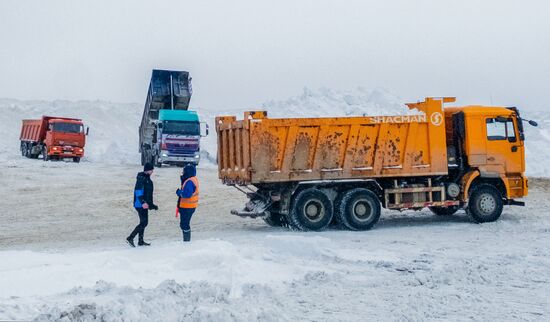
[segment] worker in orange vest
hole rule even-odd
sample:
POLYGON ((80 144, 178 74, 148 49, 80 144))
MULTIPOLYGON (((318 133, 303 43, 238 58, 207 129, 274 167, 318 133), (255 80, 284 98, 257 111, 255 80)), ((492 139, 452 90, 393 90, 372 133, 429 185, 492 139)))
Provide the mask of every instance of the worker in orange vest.
POLYGON ((181 188, 176 191, 177 196, 179 197, 178 204, 178 211, 180 215, 180 227, 183 233, 183 241, 188 243, 191 239, 191 231, 190 224, 191 218, 198 205, 199 197, 199 183, 196 174, 196 169, 194 165, 189 164, 184 167, 182 176, 181 177, 181 188))

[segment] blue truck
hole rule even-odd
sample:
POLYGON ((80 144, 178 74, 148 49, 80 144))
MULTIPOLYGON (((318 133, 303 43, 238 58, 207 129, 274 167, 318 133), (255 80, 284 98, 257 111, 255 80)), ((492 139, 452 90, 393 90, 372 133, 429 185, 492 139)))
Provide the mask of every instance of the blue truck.
POLYGON ((191 80, 187 71, 153 70, 139 132, 139 150, 141 154, 141 161, 142 165, 149 162, 160 168, 164 164, 170 164, 182 166, 191 163, 197 165, 200 160, 200 137, 208 135, 208 126, 199 120, 198 113, 188 110, 192 93, 191 80))

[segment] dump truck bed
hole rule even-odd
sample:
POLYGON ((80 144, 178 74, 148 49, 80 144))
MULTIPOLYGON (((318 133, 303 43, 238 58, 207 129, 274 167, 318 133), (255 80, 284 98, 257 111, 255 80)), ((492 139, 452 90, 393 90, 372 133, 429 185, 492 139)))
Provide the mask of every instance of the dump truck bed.
POLYGON ((22 120, 22 126, 20 134, 20 140, 23 141, 38 142, 44 140, 46 133, 49 120, 57 120, 78 121, 82 121, 81 119, 47 116, 42 116, 42 119, 28 119, 22 120))
MULTIPOLYGON (((416 115, 323 118, 291 118, 269 119, 266 112, 246 112, 243 120, 237 121, 235 116, 221 116, 216 118, 216 126, 218 137, 218 158, 219 176, 224 183, 241 185, 295 181, 358 179, 381 177, 424 176, 444 175, 448 173, 445 122, 442 111, 442 101, 432 100, 423 106, 422 114, 416 115)), ((410 108, 416 108, 415 104, 411 104, 410 108)))

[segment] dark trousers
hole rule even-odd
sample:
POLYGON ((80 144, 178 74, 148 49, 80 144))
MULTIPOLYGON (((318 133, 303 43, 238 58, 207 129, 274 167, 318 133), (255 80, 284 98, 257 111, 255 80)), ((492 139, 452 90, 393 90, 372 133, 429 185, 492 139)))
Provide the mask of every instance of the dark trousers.
POLYGON ((190 225, 191 218, 194 212, 195 212, 195 208, 179 208, 180 220, 180 228, 181 228, 183 232, 188 232, 191 230, 190 225))
POLYGON ((148 224, 148 211, 147 209, 139 208, 135 208, 138 213, 139 218, 140 222, 139 223, 132 232, 129 237, 132 239, 138 234, 139 236, 139 242, 143 242, 144 231, 145 229, 148 224))

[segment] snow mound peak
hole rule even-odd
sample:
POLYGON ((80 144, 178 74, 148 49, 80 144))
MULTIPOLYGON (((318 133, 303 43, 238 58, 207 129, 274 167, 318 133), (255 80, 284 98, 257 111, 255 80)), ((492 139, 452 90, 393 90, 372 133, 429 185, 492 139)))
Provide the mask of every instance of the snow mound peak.
POLYGON ((321 88, 315 91, 305 87, 302 94, 285 100, 278 101, 272 100, 263 104, 262 108, 268 111, 268 115, 275 117, 312 117, 345 116, 380 115, 398 115, 408 113, 408 109, 399 98, 382 89, 376 89, 370 90, 360 87, 352 91, 342 91, 325 88, 321 88))

